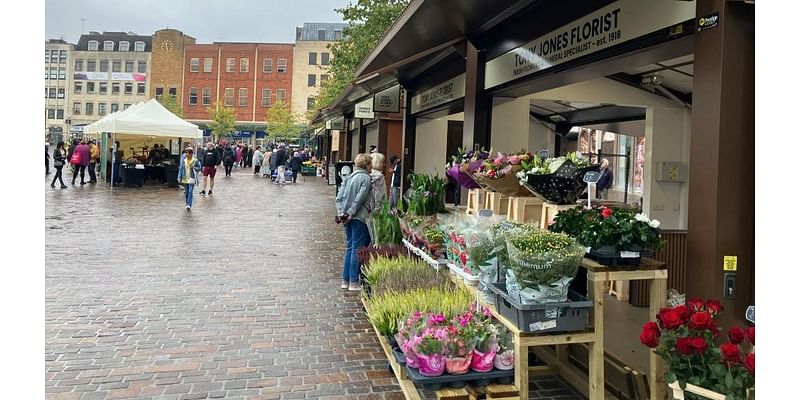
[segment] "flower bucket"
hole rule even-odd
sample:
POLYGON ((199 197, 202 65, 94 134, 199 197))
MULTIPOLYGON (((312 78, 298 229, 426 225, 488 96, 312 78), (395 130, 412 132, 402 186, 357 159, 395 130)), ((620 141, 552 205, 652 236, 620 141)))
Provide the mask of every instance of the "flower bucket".
POLYGON ((417 356, 413 349, 413 347, 409 341, 405 341, 400 337, 396 336, 397 341, 406 361, 406 365, 411 368, 418 368, 418 363, 417 356))
POLYGON ((448 374, 457 375, 464 374, 468 372, 471 365, 473 351, 469 351, 465 357, 451 358, 446 358, 446 371, 448 374))
POLYGON ((477 189, 481 187, 466 173, 462 173, 460 164, 457 164, 446 170, 446 174, 454 179, 463 187, 467 189, 477 189))
POLYGON ((429 377, 436 377, 441 375, 445 372, 446 364, 445 356, 440 354, 427 355, 417 354, 417 360, 418 368, 421 375, 429 377))
POLYGON ((514 350, 510 349, 496 355, 494 359, 494 368, 501 370, 510 370, 514 369, 514 365, 515 357, 514 350))
POLYGON ((494 350, 488 351, 484 353, 479 351, 480 350, 475 349, 472 356, 471 367, 472 370, 478 372, 488 372, 492 370, 494 366, 494 361, 496 353, 494 350))

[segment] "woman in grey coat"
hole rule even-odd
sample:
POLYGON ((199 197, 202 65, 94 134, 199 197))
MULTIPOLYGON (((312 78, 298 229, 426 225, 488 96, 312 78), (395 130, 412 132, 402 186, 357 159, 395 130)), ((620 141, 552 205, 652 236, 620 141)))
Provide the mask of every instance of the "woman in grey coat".
POLYGON ((360 291, 361 287, 359 283, 360 272, 357 254, 358 249, 370 245, 370 237, 367 226, 369 214, 368 204, 372 196, 372 180, 368 172, 368 167, 371 162, 370 154, 358 154, 354 163, 354 171, 345 178, 335 200, 337 211, 336 221, 344 225, 346 240, 346 247, 344 258, 341 288, 353 291, 360 291))

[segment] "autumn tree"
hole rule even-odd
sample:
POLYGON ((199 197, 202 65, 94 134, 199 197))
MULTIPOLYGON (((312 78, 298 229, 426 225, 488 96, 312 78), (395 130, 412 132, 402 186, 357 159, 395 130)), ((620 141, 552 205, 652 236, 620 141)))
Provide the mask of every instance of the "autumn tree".
POLYGON ((216 141, 223 135, 231 133, 235 128, 235 112, 233 108, 226 107, 222 105, 217 101, 213 106, 206 108, 211 121, 208 125, 216 141))
POLYGON ((282 101, 278 101, 269 108, 266 114, 267 129, 270 138, 275 139, 279 138, 290 139, 294 139, 298 138, 301 132, 301 127, 296 116, 292 113, 289 105, 282 101))

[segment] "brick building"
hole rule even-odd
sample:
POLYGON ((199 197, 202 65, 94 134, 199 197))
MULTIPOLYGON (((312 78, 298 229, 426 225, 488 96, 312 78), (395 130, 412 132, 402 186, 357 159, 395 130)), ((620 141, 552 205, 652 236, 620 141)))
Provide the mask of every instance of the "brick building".
POLYGON ((237 124, 245 125, 265 121, 267 109, 278 100, 291 105, 293 57, 293 44, 244 43, 216 42, 212 44, 189 44, 184 47, 183 90, 182 104, 185 119, 194 122, 201 123, 210 121, 207 109, 217 101, 226 106, 234 108, 237 124))
POLYGON ((156 98, 160 100, 164 94, 175 96, 178 100, 183 98, 183 79, 184 49, 186 45, 195 44, 195 39, 175 29, 163 29, 155 32, 152 37, 151 68, 149 98, 156 98))

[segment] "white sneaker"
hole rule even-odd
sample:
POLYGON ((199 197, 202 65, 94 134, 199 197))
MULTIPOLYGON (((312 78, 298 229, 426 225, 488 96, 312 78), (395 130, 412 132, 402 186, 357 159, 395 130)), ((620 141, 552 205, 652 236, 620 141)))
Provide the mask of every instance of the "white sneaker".
POLYGON ((340 287, 343 289, 348 289, 349 285, 349 282, 343 280, 340 287))
POLYGON ((361 291, 361 285, 357 282, 351 282, 349 285, 348 290, 351 291, 361 291))

